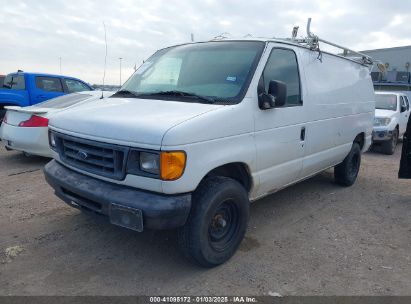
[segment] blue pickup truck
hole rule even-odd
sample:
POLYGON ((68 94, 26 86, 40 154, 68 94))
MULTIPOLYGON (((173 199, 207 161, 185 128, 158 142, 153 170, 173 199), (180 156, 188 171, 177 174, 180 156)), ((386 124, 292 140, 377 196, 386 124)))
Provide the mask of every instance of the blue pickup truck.
POLYGON ((10 105, 19 106, 23 107, 33 105, 52 98, 65 94, 83 91, 89 91, 94 89, 84 82, 76 78, 57 75, 34 73, 30 73, 19 71, 18 72, 9 74, 5 77, 3 85, 0 89, 0 123, 5 113, 4 107, 10 105))

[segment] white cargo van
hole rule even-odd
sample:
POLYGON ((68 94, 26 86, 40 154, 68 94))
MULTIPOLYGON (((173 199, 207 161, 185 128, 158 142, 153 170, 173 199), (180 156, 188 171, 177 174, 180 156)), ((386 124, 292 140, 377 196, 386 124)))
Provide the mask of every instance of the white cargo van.
POLYGON ((246 232, 251 202, 332 167, 338 184, 349 186, 355 182, 360 166, 361 152, 367 150, 371 142, 375 102, 374 92, 370 76, 370 58, 352 59, 319 51, 317 37, 311 35, 306 40, 286 39, 260 39, 222 40, 180 45, 159 50, 143 64, 115 95, 109 98, 65 111, 52 117, 49 136, 51 148, 55 151, 54 160, 45 166, 45 176, 57 195, 71 206, 108 217, 111 223, 134 230, 178 228, 179 243, 184 253, 202 266, 211 267, 223 263, 234 254, 246 232))

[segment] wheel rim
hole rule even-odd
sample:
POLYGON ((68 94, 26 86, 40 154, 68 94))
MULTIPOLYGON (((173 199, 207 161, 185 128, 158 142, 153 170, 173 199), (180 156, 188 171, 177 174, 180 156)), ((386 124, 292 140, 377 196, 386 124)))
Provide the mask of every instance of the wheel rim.
POLYGON ((221 203, 216 210, 213 215, 210 222, 208 231, 209 239, 210 244, 213 249, 217 251, 223 251, 230 247, 233 240, 238 232, 239 228, 239 211, 236 205, 233 200, 229 199, 221 203))

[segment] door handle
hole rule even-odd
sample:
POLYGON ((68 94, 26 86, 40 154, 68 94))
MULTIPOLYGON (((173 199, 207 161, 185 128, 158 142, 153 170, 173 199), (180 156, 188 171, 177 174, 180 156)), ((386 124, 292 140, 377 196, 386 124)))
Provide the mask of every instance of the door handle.
POLYGON ((306 131, 305 127, 302 127, 301 130, 300 136, 300 140, 303 141, 305 140, 305 135, 306 131))

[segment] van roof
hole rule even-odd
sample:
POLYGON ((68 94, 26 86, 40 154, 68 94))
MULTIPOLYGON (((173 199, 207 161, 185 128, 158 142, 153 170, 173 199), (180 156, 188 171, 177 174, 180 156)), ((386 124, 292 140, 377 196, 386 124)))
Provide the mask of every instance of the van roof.
POLYGON ((273 38, 263 37, 246 37, 236 38, 226 37, 221 35, 217 36, 210 40, 199 41, 186 43, 170 46, 171 47, 182 45, 194 44, 212 42, 230 42, 240 41, 238 42, 245 41, 257 41, 267 43, 271 42, 285 44, 305 49, 323 53, 327 54, 359 64, 364 66, 368 66, 370 65, 360 61, 358 57, 346 56, 343 54, 337 54, 322 50, 318 49, 313 49, 307 44, 305 39, 278 38, 272 37, 273 38))

